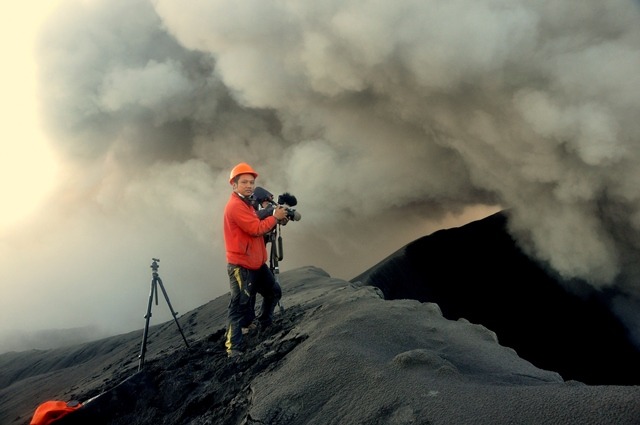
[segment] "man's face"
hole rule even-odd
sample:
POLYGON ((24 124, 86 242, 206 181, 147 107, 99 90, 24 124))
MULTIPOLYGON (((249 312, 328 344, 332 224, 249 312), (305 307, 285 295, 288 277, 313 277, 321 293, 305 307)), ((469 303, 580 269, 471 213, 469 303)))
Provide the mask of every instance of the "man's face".
POLYGON ((234 183, 234 190, 238 193, 246 197, 250 196, 253 194, 255 186, 255 177, 251 174, 243 174, 239 176, 237 183, 234 183))

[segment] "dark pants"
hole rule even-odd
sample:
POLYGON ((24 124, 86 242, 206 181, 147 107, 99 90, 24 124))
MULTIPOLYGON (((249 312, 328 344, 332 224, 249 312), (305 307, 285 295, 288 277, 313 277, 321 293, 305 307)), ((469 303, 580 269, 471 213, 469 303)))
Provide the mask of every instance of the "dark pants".
POLYGON ((225 345, 228 351, 233 350, 242 350, 243 337, 241 328, 248 326, 255 318, 255 295, 260 294, 263 298, 260 313, 257 319, 263 327, 271 324, 275 308, 282 295, 280 287, 268 266, 264 263, 258 270, 250 270, 240 266, 228 264, 227 268, 230 281, 230 300, 228 310, 228 326, 225 345))

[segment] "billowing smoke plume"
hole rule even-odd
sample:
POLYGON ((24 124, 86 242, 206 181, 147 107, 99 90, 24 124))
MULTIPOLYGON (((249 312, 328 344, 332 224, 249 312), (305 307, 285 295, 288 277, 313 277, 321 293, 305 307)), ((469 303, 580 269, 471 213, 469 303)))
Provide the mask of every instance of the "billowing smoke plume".
POLYGON ((245 160, 261 173, 257 183, 275 193, 286 191, 296 194, 303 219, 284 229, 285 266, 313 264, 349 279, 408 242, 434 230, 428 223, 441 222, 482 206, 509 209, 514 233, 525 249, 564 276, 586 279, 597 287, 618 285, 631 295, 640 295, 636 264, 640 248, 640 55, 640 9, 633 1, 415 1, 311 1, 151 0, 74 1, 63 4, 42 34, 40 57, 44 118, 60 152, 73 169, 56 205, 76 209, 61 211, 87 228, 72 227, 71 238, 92 233, 105 255, 85 261, 113 260, 106 268, 113 274, 118 253, 139 252, 138 265, 163 249, 180 271, 200 270, 196 280, 215 296, 227 290, 221 235, 221 211, 230 191, 227 179, 231 166, 245 160), (97 224, 100 216, 117 217, 124 225, 97 224))

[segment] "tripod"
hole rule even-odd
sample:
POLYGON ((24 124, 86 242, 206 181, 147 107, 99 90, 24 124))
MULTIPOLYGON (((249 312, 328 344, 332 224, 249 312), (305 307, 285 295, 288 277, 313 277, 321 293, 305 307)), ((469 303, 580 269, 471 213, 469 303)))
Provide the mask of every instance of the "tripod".
POLYGON ((187 348, 189 348, 189 345, 185 336, 176 317, 178 313, 174 312, 168 296, 158 272, 159 264, 158 266, 159 259, 153 258, 151 266, 152 272, 151 289, 149 295, 147 311, 144 317, 146 319, 142 342, 141 350, 139 356, 139 362, 138 371, 140 371, 144 364, 144 359, 146 352, 146 346, 150 319, 152 315, 151 311, 152 305, 152 301, 155 295, 155 302, 158 306, 158 292, 157 287, 159 284, 173 317, 187 348))
MULTIPOLYGON (((283 257, 283 251, 282 238, 279 233, 280 227, 279 223, 268 235, 268 240, 271 244, 269 265, 270 263, 270 269, 273 274, 275 280, 280 286, 279 275, 279 261, 282 261, 283 257)), ((281 313, 285 312, 284 311, 284 307, 280 299, 278 305, 281 313)))

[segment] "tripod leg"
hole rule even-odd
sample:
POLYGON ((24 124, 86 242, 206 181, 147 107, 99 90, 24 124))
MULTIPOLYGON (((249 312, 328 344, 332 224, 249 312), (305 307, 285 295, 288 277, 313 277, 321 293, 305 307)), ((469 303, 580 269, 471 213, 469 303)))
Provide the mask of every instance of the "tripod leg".
POLYGON ((189 345, 180 325, 177 319, 177 314, 173 309, 166 291, 163 285, 162 280, 158 277, 157 279, 164 296, 171 312, 175 322, 180 332, 187 348, 189 348, 189 345))
POLYGON ((154 298, 154 292, 157 300, 157 290, 156 283, 155 279, 152 279, 148 302, 148 306, 146 314, 144 317, 145 319, 145 324, 142 341, 140 354, 139 355, 139 363, 138 370, 139 372, 144 364, 144 359, 146 352, 146 346, 150 319, 152 315, 151 311, 153 298, 154 298))
MULTIPOLYGON (((271 244, 270 267, 272 273, 277 284, 280 285, 279 276, 279 257, 276 246, 274 241, 272 241, 271 244)), ((278 302, 279 310, 281 314, 284 313, 284 307, 282 303, 281 298, 278 302)))
MULTIPOLYGON (((278 305, 280 313, 283 314, 285 309, 281 299, 278 300, 278 305)), ((278 274, 274 274, 274 277, 279 286, 280 284, 279 279, 277 275, 278 274)))

